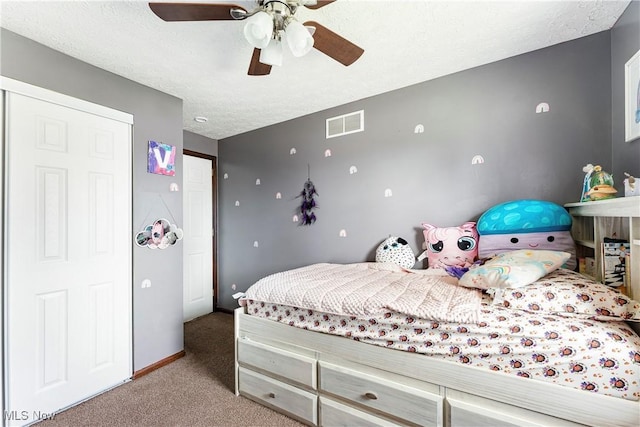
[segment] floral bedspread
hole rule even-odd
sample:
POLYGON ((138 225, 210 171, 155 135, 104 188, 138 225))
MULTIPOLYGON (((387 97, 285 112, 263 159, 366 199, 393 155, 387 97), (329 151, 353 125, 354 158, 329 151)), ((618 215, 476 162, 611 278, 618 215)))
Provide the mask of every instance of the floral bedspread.
POLYGON ((255 294, 245 300, 248 314, 266 318, 295 327, 337 335, 380 346, 423 354, 474 366, 506 375, 513 375, 631 400, 640 400, 640 338, 624 320, 636 318, 637 302, 615 292, 610 292, 575 272, 560 270, 545 277, 531 287, 511 290, 496 301, 489 294, 482 294, 477 318, 464 321, 449 321, 410 314, 390 308, 359 314, 346 314, 329 313, 317 308, 299 307, 267 301, 260 301, 255 294), (589 306, 584 306, 584 301, 593 301, 589 306))

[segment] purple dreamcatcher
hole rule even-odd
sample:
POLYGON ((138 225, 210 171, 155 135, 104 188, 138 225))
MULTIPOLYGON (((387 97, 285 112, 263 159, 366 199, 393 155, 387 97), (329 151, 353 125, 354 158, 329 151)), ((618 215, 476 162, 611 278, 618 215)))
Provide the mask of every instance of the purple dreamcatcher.
POLYGON ((302 199, 301 204, 299 208, 301 216, 300 217, 300 225, 310 225, 316 222, 316 216, 313 211, 317 206, 315 199, 316 196, 318 196, 315 186, 308 176, 308 178, 301 192, 297 197, 302 199))

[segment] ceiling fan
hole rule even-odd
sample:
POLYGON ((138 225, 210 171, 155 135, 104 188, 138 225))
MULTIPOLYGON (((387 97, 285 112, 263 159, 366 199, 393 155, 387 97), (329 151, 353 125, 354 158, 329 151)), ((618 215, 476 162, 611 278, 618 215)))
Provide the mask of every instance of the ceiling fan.
POLYGON ((165 21, 245 20, 244 35, 247 40, 254 48, 247 75, 268 75, 273 65, 281 66, 283 39, 295 57, 303 56, 314 48, 346 66, 352 65, 365 51, 353 43, 314 21, 308 21, 302 24, 295 19, 295 12, 302 6, 311 9, 319 9, 337 0, 257 0, 255 8, 250 12, 238 5, 221 3, 173 3, 157 2, 149 3, 150 9, 159 17, 165 21))

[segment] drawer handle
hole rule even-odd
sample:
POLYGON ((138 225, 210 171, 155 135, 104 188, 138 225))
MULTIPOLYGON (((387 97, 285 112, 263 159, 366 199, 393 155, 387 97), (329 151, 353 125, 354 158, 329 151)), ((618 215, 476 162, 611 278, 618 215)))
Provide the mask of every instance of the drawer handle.
POLYGON ((377 395, 371 392, 368 392, 364 394, 364 397, 371 400, 376 400, 378 399, 377 395))
POLYGON ((271 392, 268 394, 269 399, 270 398, 274 398, 276 397, 275 393, 271 392))

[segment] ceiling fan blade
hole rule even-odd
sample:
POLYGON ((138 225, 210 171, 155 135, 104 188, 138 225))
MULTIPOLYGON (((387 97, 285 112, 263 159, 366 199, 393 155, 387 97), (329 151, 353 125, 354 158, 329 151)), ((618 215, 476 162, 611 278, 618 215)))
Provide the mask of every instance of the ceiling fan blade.
POLYGON ((272 66, 259 62, 260 53, 260 49, 254 47, 254 49, 249 67, 248 74, 249 75, 259 76, 271 74, 270 73, 272 66))
POLYGON ((346 66, 348 66, 355 62, 364 52, 364 50, 351 42, 344 38, 318 23, 314 21, 308 21, 304 23, 305 27, 310 26, 315 28, 313 35, 314 43, 313 47, 330 57, 346 66))
POLYGON ((310 9, 318 9, 336 1, 337 0, 332 0, 320 1, 316 1, 315 4, 311 4, 307 5, 304 6, 310 9))
POLYGON ((246 13, 245 9, 239 6, 231 4, 215 4, 193 3, 149 3, 149 7, 157 16, 165 21, 198 21, 221 20, 234 20, 231 14, 231 10, 240 10, 246 13))

